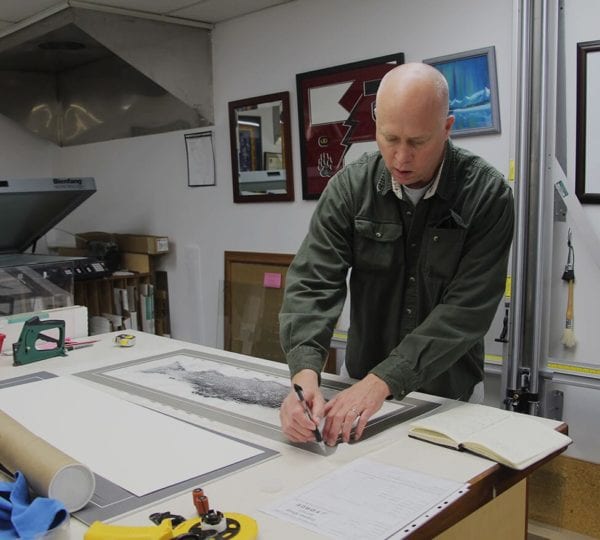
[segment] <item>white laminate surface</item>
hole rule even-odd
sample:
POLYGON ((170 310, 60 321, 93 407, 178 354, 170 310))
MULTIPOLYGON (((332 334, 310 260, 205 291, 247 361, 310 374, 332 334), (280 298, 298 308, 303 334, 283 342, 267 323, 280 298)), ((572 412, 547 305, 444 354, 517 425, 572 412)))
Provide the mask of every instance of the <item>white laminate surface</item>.
MULTIPOLYGON (((329 456, 322 456, 206 419, 205 427, 221 431, 278 451, 281 455, 202 486, 213 508, 226 512, 239 512, 253 517, 259 523, 259 539, 274 539, 278 538, 311 540, 322 536, 298 526, 277 519, 260 512, 261 507, 321 476, 355 459, 362 457, 423 472, 464 483, 495 465, 491 462, 467 453, 458 452, 409 438, 406 424, 400 424, 370 438, 351 445, 341 444, 329 456)), ((12 357, 0 356, 0 380, 42 371, 68 377, 74 373, 173 351, 183 348, 215 353, 214 349, 134 331, 137 339, 133 348, 117 348, 113 342, 115 333, 98 336, 101 340, 91 347, 70 351, 67 357, 58 357, 18 367, 12 366, 12 357)), ((148 517, 151 513, 168 511, 191 518, 195 515, 191 493, 184 493, 178 496, 119 518, 115 524, 146 526, 150 524, 148 517)), ((143 397, 127 395, 118 390, 78 378, 80 382, 144 405, 149 404, 143 397)), ((76 520, 71 519, 70 539, 83 538, 86 527, 76 520)), ((414 394, 418 397, 436 401, 442 404, 435 412, 456 406, 456 402, 435 397, 414 394)), ((163 462, 155 466, 168 468, 170 462, 177 460, 177 443, 170 455, 165 455, 163 462)), ((169 413, 183 419, 191 419, 190 413, 170 409, 169 413)), ((249 357, 222 351, 217 352, 249 361, 249 357)), ((251 359, 259 364, 272 365, 268 360, 251 359)), ((193 420, 198 423, 197 415, 193 420)))

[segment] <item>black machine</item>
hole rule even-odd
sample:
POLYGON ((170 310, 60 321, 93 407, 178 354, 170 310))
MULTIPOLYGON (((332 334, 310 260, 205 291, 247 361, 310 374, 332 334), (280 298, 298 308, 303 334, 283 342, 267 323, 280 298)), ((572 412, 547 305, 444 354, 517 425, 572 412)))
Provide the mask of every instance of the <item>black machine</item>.
POLYGON ((59 295, 70 288, 75 278, 98 277, 107 273, 103 263, 88 258, 47 255, 34 253, 37 241, 64 218, 97 191, 93 177, 77 178, 0 179, 0 315, 23 312, 16 307, 20 303, 26 311, 29 305, 28 298, 59 295))
POLYGON ((88 198, 96 192, 95 179, 89 178, 45 178, 8 180, 0 178, 0 255, 23 253, 39 239, 88 198))

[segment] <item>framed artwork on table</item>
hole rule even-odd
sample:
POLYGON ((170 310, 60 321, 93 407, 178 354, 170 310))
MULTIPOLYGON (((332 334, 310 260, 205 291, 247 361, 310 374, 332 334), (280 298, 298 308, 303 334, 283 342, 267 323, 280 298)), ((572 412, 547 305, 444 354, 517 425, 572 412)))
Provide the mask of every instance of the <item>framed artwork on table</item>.
POLYGON ((447 80, 449 88, 449 112, 456 118, 451 133, 452 137, 497 133, 500 133, 500 122, 495 55, 495 47, 489 47, 423 60, 423 62, 433 66, 441 72, 447 80))
MULTIPOLYGON (((302 444, 292 443, 282 434, 279 413, 280 405, 290 391, 289 368, 280 364, 258 363, 215 350, 202 352, 191 349, 180 349, 174 351, 79 373, 76 376, 152 401, 150 408, 164 414, 165 407, 173 411, 172 415, 183 413, 188 418, 199 417, 198 422, 214 422, 231 426, 244 433, 257 435, 285 444, 289 444, 320 455, 324 455, 324 445, 315 442, 302 444)), ((386 400, 380 409, 370 417, 362 436, 364 440, 386 429, 437 408, 441 404, 407 396, 402 401, 386 400)), ((329 400, 350 386, 350 382, 343 382, 323 377, 320 388, 325 399, 329 400)), ((278 453, 241 439, 235 441, 257 448, 256 455, 239 462, 245 465, 259 462, 278 453)), ((240 465, 235 464, 215 471, 215 476, 238 469, 240 465)), ((105 488, 109 495, 116 491, 105 488)), ((196 478, 196 486, 201 482, 196 478)))
POLYGON ((351 155, 358 156, 353 152, 348 153, 352 146, 360 148, 365 143, 372 143, 375 139, 375 96, 381 79, 390 70, 404 62, 404 53, 398 53, 376 58, 298 74, 296 76, 300 138, 303 200, 318 199, 330 178, 344 166, 351 155))
POLYGON ((600 204, 600 128, 598 121, 600 114, 600 103, 596 96, 600 85, 600 40, 577 43, 577 102, 576 125, 576 195, 582 203, 600 204))

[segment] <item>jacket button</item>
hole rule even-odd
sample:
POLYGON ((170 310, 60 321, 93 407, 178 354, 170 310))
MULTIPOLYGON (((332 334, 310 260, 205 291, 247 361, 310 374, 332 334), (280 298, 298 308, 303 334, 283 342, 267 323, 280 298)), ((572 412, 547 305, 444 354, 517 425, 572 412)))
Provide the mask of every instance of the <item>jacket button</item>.
POLYGON ((382 237, 382 233, 380 232, 376 232, 375 235, 377 238, 381 238, 382 237))
POLYGON ((414 276, 410 276, 409 278, 409 282, 412 283, 414 283, 416 280, 414 276))
POLYGON ((411 308, 407 308, 406 311, 407 314, 410 315, 412 314, 412 310, 411 308))
POLYGON ((439 240, 439 236, 435 235, 434 237, 433 235, 433 240, 434 242, 438 242, 439 240))

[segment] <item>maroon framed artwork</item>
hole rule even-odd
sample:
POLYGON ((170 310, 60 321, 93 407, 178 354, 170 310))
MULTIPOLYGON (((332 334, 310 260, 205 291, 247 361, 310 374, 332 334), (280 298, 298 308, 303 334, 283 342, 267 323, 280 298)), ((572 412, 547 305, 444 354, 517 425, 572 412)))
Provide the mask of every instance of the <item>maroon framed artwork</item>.
POLYGON ((376 58, 298 74, 296 76, 299 120, 303 199, 318 199, 330 178, 344 166, 347 153, 353 144, 375 140, 375 97, 380 80, 388 71, 404 62, 404 53, 398 53, 376 58))

